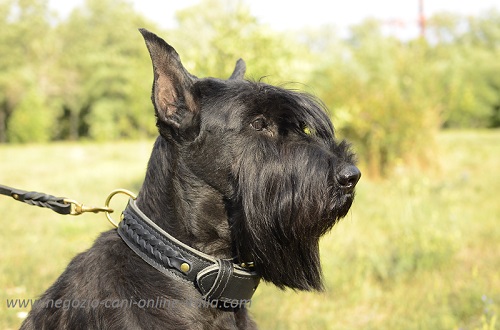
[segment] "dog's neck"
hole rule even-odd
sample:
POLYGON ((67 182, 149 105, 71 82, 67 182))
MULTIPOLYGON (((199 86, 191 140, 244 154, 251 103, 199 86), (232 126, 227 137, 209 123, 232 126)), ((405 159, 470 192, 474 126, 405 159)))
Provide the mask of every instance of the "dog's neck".
POLYGON ((229 226, 223 200, 223 196, 207 184, 199 180, 179 162, 178 151, 173 143, 160 136, 156 140, 149 163, 144 182, 137 199, 137 204, 141 211, 160 227, 182 242, 194 248, 218 258, 231 258, 231 243, 229 226))

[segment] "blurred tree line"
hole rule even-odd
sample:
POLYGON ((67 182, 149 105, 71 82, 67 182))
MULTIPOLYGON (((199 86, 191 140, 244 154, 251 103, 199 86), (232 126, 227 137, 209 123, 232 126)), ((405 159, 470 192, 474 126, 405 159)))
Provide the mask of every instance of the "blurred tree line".
POLYGON ((156 130, 149 98, 152 70, 147 52, 137 28, 145 27, 161 35, 178 50, 186 67, 198 76, 228 77, 236 60, 242 56, 248 64, 248 78, 311 92, 323 100, 330 110, 339 135, 350 139, 372 175, 383 174, 399 161, 426 162, 431 156, 428 151, 436 131, 442 128, 479 128, 500 126, 500 12, 491 10, 475 18, 445 13, 436 15, 428 20, 426 39, 402 40, 383 34, 381 22, 369 20, 351 28, 349 38, 340 38, 333 27, 295 31, 277 32, 260 23, 241 1, 206 0, 195 6, 177 13, 178 27, 165 32, 136 12, 126 0, 87 0, 61 21, 49 9, 47 0, 1 0, 0 8, 0 142, 37 142, 80 139, 103 140, 154 136, 156 130))

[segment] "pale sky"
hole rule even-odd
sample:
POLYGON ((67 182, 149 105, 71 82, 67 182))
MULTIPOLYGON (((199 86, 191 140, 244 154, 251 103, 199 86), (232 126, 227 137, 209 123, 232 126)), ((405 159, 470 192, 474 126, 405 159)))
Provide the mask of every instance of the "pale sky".
MULTIPOLYGON (((344 30, 349 26, 360 22, 367 17, 372 17, 384 20, 388 29, 400 30, 405 34, 417 34, 418 0, 349 0, 345 1, 327 0, 303 0, 299 1, 291 0, 286 1, 276 0, 246 0, 253 15, 258 18, 259 22, 266 24, 277 30, 281 30, 328 24, 334 25, 344 30)), ((136 10, 153 21, 158 23, 161 27, 170 28, 175 26, 174 13, 178 10, 196 4, 200 0, 128 0, 133 3, 136 10)), ((475 15, 493 8, 500 10, 500 0, 423 0, 425 16, 430 16, 437 12, 446 11, 469 15, 475 15)), ((49 0, 50 6, 57 11, 64 17, 73 8, 81 4, 84 0, 49 0)))

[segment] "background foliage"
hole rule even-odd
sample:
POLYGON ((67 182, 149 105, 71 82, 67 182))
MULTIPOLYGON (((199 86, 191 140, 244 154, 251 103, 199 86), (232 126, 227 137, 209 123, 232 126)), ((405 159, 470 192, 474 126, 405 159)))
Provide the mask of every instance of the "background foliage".
POLYGON ((103 140, 154 136, 155 132, 149 99, 151 68, 146 49, 136 28, 143 26, 155 31, 176 47, 188 69, 198 76, 228 77, 237 58, 243 57, 248 65, 247 77, 310 92, 320 97, 330 110, 340 136, 347 137, 354 145, 370 176, 386 175, 399 163, 430 164, 436 131, 442 128, 472 128, 499 127, 500 121, 500 12, 491 11, 477 17, 467 17, 446 13, 429 18, 426 39, 400 40, 382 33, 381 22, 369 20, 351 28, 348 38, 340 38, 333 27, 326 26, 312 30, 277 32, 258 22, 242 1, 206 0, 195 6, 177 13, 178 27, 165 32, 134 11, 126 0, 87 0, 64 20, 58 19, 49 11, 46 0, 5 0, 0 3, 0 45, 2 57, 0 64, 0 142, 35 142, 84 139, 103 140))

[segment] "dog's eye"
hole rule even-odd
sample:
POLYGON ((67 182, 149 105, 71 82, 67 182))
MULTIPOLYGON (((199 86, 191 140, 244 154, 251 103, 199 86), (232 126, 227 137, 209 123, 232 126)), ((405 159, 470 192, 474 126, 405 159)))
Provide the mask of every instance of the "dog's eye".
POLYGON ((267 123, 265 119, 263 118, 257 118, 251 123, 251 127, 256 130, 259 131, 261 131, 267 127, 267 123))

